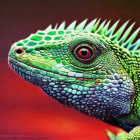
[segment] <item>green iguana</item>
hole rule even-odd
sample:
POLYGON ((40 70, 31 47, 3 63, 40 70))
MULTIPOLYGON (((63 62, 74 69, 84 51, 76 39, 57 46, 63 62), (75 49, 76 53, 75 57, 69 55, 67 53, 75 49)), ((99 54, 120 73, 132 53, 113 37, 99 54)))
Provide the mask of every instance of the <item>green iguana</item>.
POLYGON ((51 25, 44 31, 37 31, 37 33, 31 35, 27 38, 13 44, 10 50, 8 58, 10 66, 23 78, 29 82, 40 87, 47 94, 61 103, 75 109, 88 115, 104 121, 108 123, 122 128, 131 133, 120 132, 117 137, 110 132, 106 131, 110 139, 127 140, 140 140, 140 48, 140 38, 135 41, 136 37, 140 31, 139 27, 131 36, 130 33, 135 23, 127 27, 129 21, 126 22, 116 31, 119 21, 115 22, 110 28, 110 20, 106 22, 106 20, 100 23, 100 20, 95 19, 86 25, 87 20, 85 20, 76 26, 76 21, 72 22, 67 28, 64 21, 59 27, 55 26, 53 29, 51 25))

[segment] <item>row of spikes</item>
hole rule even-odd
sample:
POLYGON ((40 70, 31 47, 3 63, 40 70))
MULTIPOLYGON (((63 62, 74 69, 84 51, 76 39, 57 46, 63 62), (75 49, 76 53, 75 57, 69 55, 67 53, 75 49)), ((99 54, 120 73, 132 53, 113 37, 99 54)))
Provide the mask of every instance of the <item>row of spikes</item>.
MULTIPOLYGON (((111 21, 110 19, 107 23, 105 19, 101 24, 100 21, 102 19, 95 19, 91 21, 91 22, 86 25, 87 21, 87 19, 86 19, 80 23, 80 24, 76 26, 76 20, 71 23, 66 29, 65 26, 65 22, 62 22, 58 28, 58 24, 57 23, 53 29, 60 30, 74 30, 81 31, 83 30, 88 32, 95 33, 102 35, 106 35, 105 36, 110 38, 112 41, 116 41, 120 46, 122 46, 130 51, 132 50, 132 54, 133 54, 137 51, 140 46, 140 38, 135 42, 133 44, 133 42, 138 34, 140 30, 140 28, 139 28, 133 33, 132 34, 126 41, 126 39, 130 33, 132 29, 135 24, 135 22, 126 29, 127 24, 129 23, 129 20, 124 23, 114 34, 114 32, 119 22, 119 20, 114 23, 109 29, 109 26, 111 21), (126 30, 124 33, 125 28, 126 30), (122 36, 121 38, 119 37, 122 36)), ((52 25, 49 25, 47 29, 45 31, 47 30, 51 30, 52 29, 52 25)))

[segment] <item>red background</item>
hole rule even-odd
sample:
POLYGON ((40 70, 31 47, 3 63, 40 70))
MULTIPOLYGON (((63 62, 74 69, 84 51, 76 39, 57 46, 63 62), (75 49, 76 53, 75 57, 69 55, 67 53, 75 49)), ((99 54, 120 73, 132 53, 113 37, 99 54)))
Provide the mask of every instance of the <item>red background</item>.
POLYGON ((66 140, 64 139, 71 140, 109 140, 105 132, 106 128, 115 133, 118 132, 117 128, 100 121, 87 116, 77 111, 70 108, 64 106, 58 103, 49 97, 40 90, 39 87, 34 86, 16 75, 8 66, 7 61, 7 55, 11 45, 16 41, 25 38, 32 33, 37 31, 38 29, 42 30, 46 28, 49 24, 55 25, 57 22, 60 23, 64 20, 67 21, 67 25, 74 20, 77 19, 79 23, 86 18, 89 18, 89 22, 96 17, 100 17, 104 20, 105 19, 112 19, 112 23, 119 19, 122 19, 120 24, 131 18, 130 24, 136 20, 136 24, 134 30, 140 25, 140 17, 139 10, 140 0, 118 0, 114 1, 108 0, 109 1, 101 0, 70 0, 72 1, 60 0, 56 1, 52 0, 1 0, 0 3, 0 140, 45 140, 66 140))

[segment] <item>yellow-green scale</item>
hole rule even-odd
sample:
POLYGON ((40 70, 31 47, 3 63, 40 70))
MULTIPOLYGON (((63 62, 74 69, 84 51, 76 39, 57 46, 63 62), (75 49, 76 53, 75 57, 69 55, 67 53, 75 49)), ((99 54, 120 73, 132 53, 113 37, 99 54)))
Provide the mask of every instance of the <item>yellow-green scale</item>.
POLYGON ((137 62, 137 63, 139 67, 137 67, 137 70, 135 72, 134 82, 135 90, 134 100, 132 102, 132 112, 133 112, 131 118, 133 119, 136 119, 136 122, 139 123, 140 123, 140 62, 137 62), (133 117, 134 115, 134 118, 132 118, 133 117))

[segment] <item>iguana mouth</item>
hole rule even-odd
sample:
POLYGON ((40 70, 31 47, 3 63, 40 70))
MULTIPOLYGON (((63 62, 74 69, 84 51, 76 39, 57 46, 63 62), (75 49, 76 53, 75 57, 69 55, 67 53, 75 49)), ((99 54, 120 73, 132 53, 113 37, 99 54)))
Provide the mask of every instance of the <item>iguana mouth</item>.
POLYGON ((30 65, 25 64, 22 62, 18 61, 12 57, 10 57, 9 55, 8 60, 9 65, 11 68, 12 69, 20 76, 24 79, 28 81, 29 82, 33 83, 34 85, 38 85, 36 78, 36 76, 31 74, 31 72, 33 68, 34 67, 28 66, 30 65), (21 64, 24 64, 24 66, 23 68, 21 64))
MULTIPOLYGON (((74 78, 79 81, 83 81, 94 80, 94 78, 88 78, 69 76, 62 73, 60 74, 61 73, 56 73, 52 71, 46 70, 44 70, 40 68, 35 67, 25 63, 10 56, 9 55, 8 60, 9 64, 11 68, 23 78, 26 80, 29 80, 27 81, 31 82, 31 79, 34 78, 41 78, 39 79, 46 81, 44 82, 48 81, 52 81, 49 79, 54 78, 54 75, 59 75, 63 77, 64 77, 64 76, 68 78, 71 77, 69 78, 74 78), (38 73, 39 77, 37 77, 35 76, 37 76, 38 73), (47 80, 44 80, 44 78, 46 79, 47 77, 47 80)), ((63 82, 63 79, 61 79, 58 77, 55 78, 61 81, 62 80, 63 82)), ((71 81, 72 83, 72 80, 71 81)), ((32 82, 33 84, 33 81, 32 82)))

